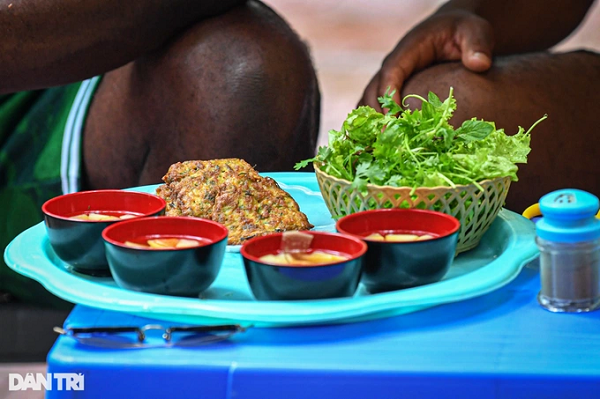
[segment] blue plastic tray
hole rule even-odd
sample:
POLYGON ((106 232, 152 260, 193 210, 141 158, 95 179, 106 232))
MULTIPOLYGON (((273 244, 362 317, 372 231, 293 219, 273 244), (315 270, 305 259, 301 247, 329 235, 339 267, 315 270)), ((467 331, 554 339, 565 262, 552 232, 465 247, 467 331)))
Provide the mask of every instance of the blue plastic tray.
MULTIPOLYGON (((43 222, 23 232, 8 245, 5 251, 6 264, 19 273, 38 281, 54 294, 72 302, 94 307, 131 313, 141 316, 177 322, 200 324, 216 324, 225 322, 252 323, 259 326, 274 326, 349 322, 400 315, 436 305, 463 300, 488 293, 508 283, 517 276, 523 266, 539 255, 534 239, 535 235, 534 223, 519 215, 503 208, 478 247, 457 257, 444 279, 437 283, 409 289, 370 295, 361 286, 353 298, 304 301, 255 301, 247 282, 241 255, 233 248, 226 254, 221 271, 213 285, 198 298, 183 298, 142 293, 119 288, 111 278, 99 278, 78 274, 57 258, 48 241, 43 222)), ((317 230, 334 231, 334 223, 320 194, 314 173, 271 173, 273 177, 293 196, 317 230)), ((144 186, 135 190, 153 192, 157 186, 144 186)))

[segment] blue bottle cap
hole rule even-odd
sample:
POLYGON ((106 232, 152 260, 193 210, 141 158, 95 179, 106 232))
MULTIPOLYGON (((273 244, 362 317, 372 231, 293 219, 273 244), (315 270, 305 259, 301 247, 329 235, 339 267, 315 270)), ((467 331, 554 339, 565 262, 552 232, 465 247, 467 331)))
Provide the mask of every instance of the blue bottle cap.
POLYGON ((536 234, 541 238, 550 241, 568 243, 573 243, 597 239, 600 237, 600 220, 596 219, 595 215, 598 211, 600 205, 598 197, 585 191, 574 189, 562 189, 547 194, 542 197, 539 202, 541 212, 543 217, 536 225, 536 234))

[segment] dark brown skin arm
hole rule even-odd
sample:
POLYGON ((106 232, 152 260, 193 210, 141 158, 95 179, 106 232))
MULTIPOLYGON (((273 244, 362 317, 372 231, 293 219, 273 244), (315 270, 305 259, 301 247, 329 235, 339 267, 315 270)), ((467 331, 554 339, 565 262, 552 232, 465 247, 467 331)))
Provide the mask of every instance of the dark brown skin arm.
POLYGON ((405 82, 414 74, 440 62, 460 60, 467 69, 476 72, 485 72, 491 67, 493 56, 541 51, 549 48, 565 38, 579 26, 594 0, 451 0, 407 33, 384 60, 380 69, 367 85, 359 104, 365 104, 380 109, 377 98, 385 93, 388 87, 395 92, 394 99, 400 103, 400 93, 405 82))
POLYGON ((491 24, 495 39, 494 54, 501 55, 540 51, 548 49, 567 37, 580 25, 595 0, 501 0, 497 1, 483 0, 453 0, 443 5, 436 13, 442 13, 454 10, 463 10, 474 13, 486 20, 491 24))
POLYGON ((182 29, 195 22, 227 11, 246 0, 42 0, 0 0, 0 94, 47 87, 79 81, 114 69, 158 48, 182 29))

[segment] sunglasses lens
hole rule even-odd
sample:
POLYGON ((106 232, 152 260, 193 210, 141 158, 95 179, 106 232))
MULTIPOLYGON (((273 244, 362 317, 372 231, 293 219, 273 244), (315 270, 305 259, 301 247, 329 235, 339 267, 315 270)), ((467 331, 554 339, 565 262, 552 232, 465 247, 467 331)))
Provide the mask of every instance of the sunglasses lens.
POLYGON ((172 342, 172 346, 183 347, 188 347, 209 344, 225 340, 232 336, 236 332, 228 331, 222 332, 198 333, 178 334, 173 336, 172 342))
POLYGON ((72 337, 82 344, 99 347, 120 349, 127 348, 139 348, 149 346, 148 344, 138 341, 135 335, 129 336, 118 334, 83 334, 79 335, 72 335, 72 337))

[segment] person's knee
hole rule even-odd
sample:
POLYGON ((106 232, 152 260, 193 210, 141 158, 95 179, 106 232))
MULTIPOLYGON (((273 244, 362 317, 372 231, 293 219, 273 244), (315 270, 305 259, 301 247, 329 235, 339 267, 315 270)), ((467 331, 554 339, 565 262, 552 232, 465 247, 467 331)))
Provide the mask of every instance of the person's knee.
MULTIPOLYGON (((162 164, 188 158, 241 157, 258 166, 260 170, 289 169, 298 158, 312 156, 318 132, 319 104, 319 92, 315 73, 306 47, 284 21, 262 3, 250 2, 223 16, 204 21, 189 29, 162 51, 137 61, 134 68, 137 79, 152 104, 161 104, 162 110, 160 124, 166 128, 176 127, 179 140, 186 142, 185 149, 178 145, 179 154, 171 154, 169 160, 163 159, 162 164)), ((163 133, 176 133, 171 130, 163 133)))
MULTIPOLYGON (((495 111, 494 104, 497 98, 497 93, 493 86, 493 81, 487 78, 486 74, 476 73, 468 70, 459 62, 450 62, 433 66, 416 74, 406 82, 403 88, 402 95, 417 94, 426 98, 429 92, 433 92, 443 101, 448 97, 451 87, 453 91, 453 95, 457 103, 457 108, 451 121, 458 127, 463 121, 476 117, 480 119, 492 120, 495 111)), ((410 98, 406 101, 411 109, 421 108, 420 101, 414 98, 410 98)))
MULTIPOLYGON (((585 98, 588 103, 594 103, 598 97, 597 81, 600 59, 594 52, 579 51, 570 53, 554 54, 544 52, 496 58, 490 71, 481 74, 468 71, 458 62, 440 64, 422 71, 409 80, 403 88, 403 95, 414 93, 426 96, 429 90, 439 95, 442 100, 446 99, 450 86, 454 88, 457 109, 451 121, 455 128, 461 125, 463 121, 474 117, 488 121, 493 121, 498 129, 503 129, 509 135, 517 132, 520 125, 526 130, 547 113, 549 119, 537 126, 531 136, 531 151, 528 155, 526 164, 519 164, 519 181, 511 185, 506 204, 508 208, 519 212, 538 200, 543 195, 558 188, 575 187, 596 193, 599 189, 598 180, 589 171, 588 165, 598 158, 596 147, 588 143, 594 139, 589 133, 589 127, 595 125, 594 116, 581 107, 575 99, 585 98)), ((408 102, 411 108, 420 107, 420 103, 412 99, 408 102)))
POLYGON ((306 46, 283 20, 262 3, 251 1, 223 15, 199 22, 182 33, 165 47, 105 76, 95 96, 86 122, 84 144, 85 179, 87 188, 122 187, 138 184, 150 184, 159 181, 172 163, 189 159, 242 158, 262 171, 291 170, 296 162, 314 156, 319 126, 320 96, 316 75, 306 46), (105 164, 111 164, 118 173, 106 171, 105 164), (110 142, 120 142, 116 147, 110 142))

